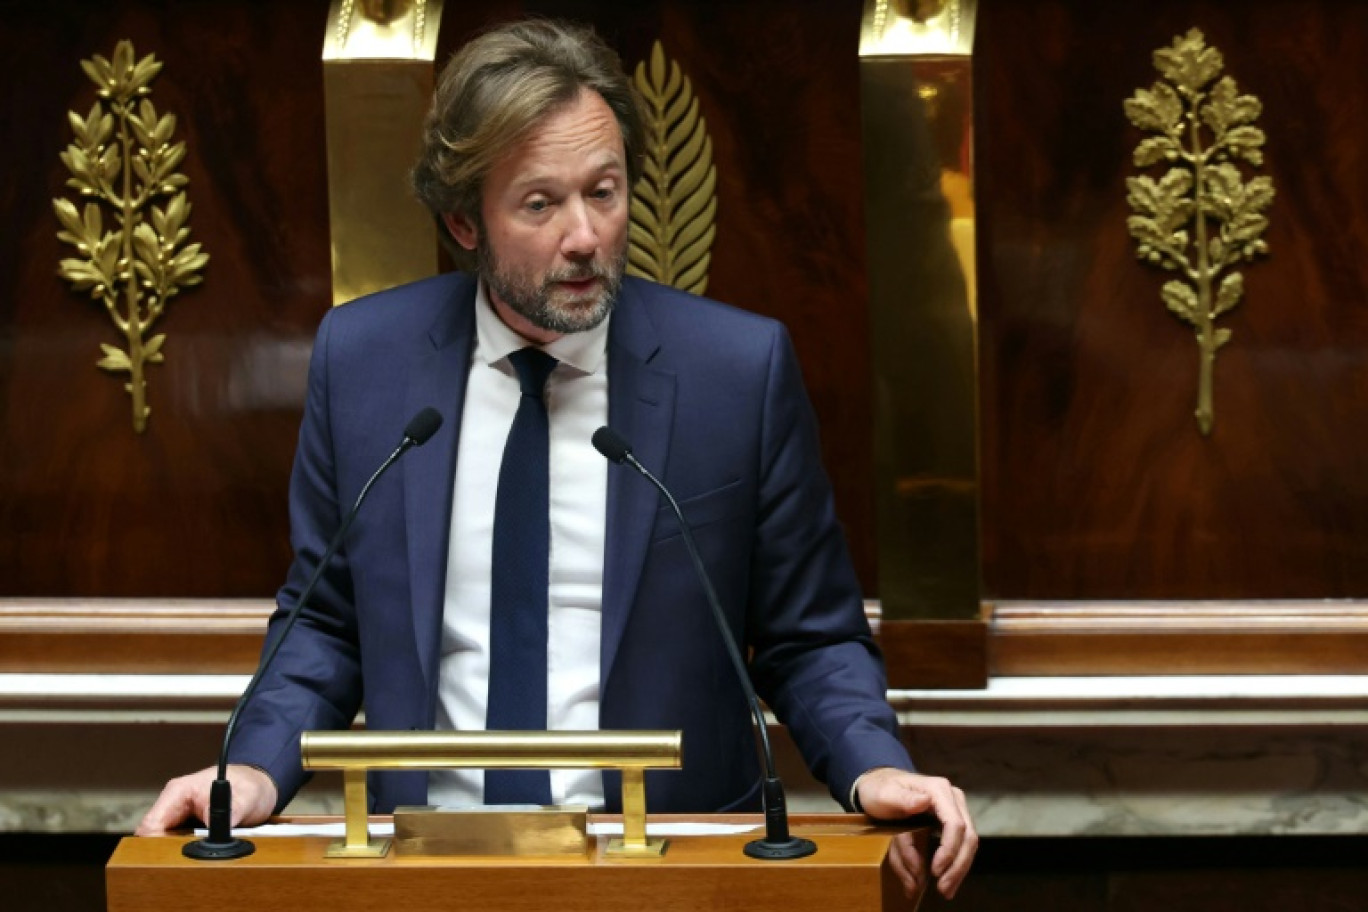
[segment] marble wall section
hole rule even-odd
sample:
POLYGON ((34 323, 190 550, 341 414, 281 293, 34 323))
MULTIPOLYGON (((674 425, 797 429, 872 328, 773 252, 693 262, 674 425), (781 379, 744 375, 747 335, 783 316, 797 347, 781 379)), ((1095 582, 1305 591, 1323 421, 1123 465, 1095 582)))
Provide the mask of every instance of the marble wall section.
POLYGON ((996 679, 985 691, 905 691, 891 693, 914 757, 924 771, 948 776, 966 790, 981 833, 994 836, 1094 836, 1324 835, 1368 832, 1368 678, 1352 676, 996 679))
MULTIPOLYGON (((981 834, 994 837, 1095 836, 1320 835, 1368 833, 1368 677, 997 679, 984 691, 895 691, 889 696, 904 725, 905 737, 922 771, 949 777, 966 789, 981 834)), ((245 678, 0 675, 0 832, 130 832, 166 778, 208 765, 216 758, 228 709, 245 678)), ((809 777, 787 737, 776 731, 773 737, 793 810, 836 811, 825 789, 809 777)), ((290 813, 339 813, 341 808, 340 781, 322 775, 290 806, 290 813)))

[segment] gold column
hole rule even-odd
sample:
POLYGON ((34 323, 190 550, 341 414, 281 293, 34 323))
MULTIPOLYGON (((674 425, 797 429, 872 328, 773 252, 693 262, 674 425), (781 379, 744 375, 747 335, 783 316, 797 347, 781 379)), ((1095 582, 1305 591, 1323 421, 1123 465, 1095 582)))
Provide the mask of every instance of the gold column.
POLYGON ((443 0, 331 0, 323 52, 333 291, 335 306, 368 293, 436 274, 438 244, 433 220, 408 187, 408 173, 417 153, 422 123, 434 86, 434 61, 443 0))
POLYGON ((975 220, 972 157, 972 48, 975 0, 866 0, 860 52, 866 214, 875 395, 875 444, 880 594, 885 619, 966 619, 980 616, 980 590, 978 514, 976 317, 974 271, 975 220))

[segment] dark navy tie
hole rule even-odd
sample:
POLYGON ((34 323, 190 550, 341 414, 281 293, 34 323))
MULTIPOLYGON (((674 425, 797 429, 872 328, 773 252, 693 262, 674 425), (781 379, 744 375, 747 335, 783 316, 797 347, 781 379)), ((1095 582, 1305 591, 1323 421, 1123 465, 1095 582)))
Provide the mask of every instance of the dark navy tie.
MULTIPOLYGON (((490 671, 486 730, 545 730, 547 726, 547 645, 550 533, 549 508, 549 429, 543 390, 557 360, 537 348, 524 348, 508 356, 519 376, 521 396, 504 451, 497 489, 492 552, 491 581, 490 671)), ((551 804, 550 779, 546 770, 486 770, 484 799, 486 804, 551 804)))

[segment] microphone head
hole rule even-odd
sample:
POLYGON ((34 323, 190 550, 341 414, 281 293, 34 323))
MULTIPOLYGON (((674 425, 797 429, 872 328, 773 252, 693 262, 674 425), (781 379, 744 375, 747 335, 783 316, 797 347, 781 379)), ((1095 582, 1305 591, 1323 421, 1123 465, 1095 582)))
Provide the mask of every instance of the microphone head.
POLYGON ((605 457, 615 463, 622 464, 631 454, 631 448, 624 439, 608 426, 601 426, 592 436, 593 446, 605 457))
POLYGON ((427 407, 416 414, 410 421, 404 431, 404 438, 412 441, 414 446, 420 446, 427 442, 440 427, 443 422, 442 416, 435 408, 427 407))

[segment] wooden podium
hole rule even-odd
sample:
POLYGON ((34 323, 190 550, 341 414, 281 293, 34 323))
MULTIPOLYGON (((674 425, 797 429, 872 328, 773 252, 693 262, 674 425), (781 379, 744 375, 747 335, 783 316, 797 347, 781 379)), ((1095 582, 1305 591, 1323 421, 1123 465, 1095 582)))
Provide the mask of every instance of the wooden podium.
MULTIPOLYGON (((123 839, 106 867, 109 912, 145 912, 156 908, 195 912, 228 908, 364 912, 400 907, 407 912, 464 909, 494 912, 550 909, 591 912, 678 910, 802 912, 806 910, 915 910, 921 897, 907 899, 885 859, 889 844, 900 829, 873 825, 861 815, 794 815, 791 832, 817 841, 817 853, 796 861, 762 861, 746 858, 741 848, 753 835, 672 836, 663 858, 626 860, 604 856, 607 837, 596 837, 584 858, 422 857, 389 855, 376 859, 324 859, 328 836, 255 837, 255 854, 225 863, 194 861, 181 856, 186 837, 131 837, 123 839)), ((694 821, 761 824, 758 815, 704 817, 652 815, 651 822, 694 821)), ((913 835, 924 856, 929 844, 929 830, 917 829, 913 835)))

